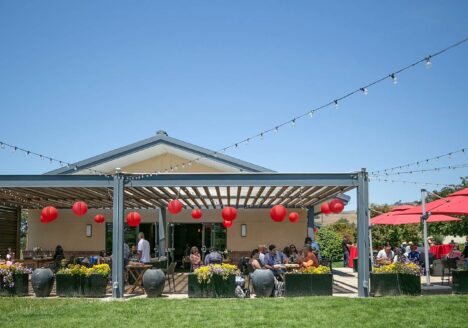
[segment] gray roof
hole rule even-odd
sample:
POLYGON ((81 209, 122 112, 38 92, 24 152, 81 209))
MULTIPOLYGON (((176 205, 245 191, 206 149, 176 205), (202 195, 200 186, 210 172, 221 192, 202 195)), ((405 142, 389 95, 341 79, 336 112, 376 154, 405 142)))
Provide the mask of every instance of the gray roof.
POLYGON ((220 163, 235 167, 247 172, 274 172, 273 170, 244 161, 200 147, 168 136, 164 131, 158 131, 157 135, 123 147, 115 149, 93 157, 74 163, 69 167, 65 167, 44 173, 47 175, 64 174, 76 173, 78 171, 96 166, 118 158, 126 156, 143 150, 160 144, 171 146, 194 154, 220 163), (75 172, 74 167, 78 168, 75 172))

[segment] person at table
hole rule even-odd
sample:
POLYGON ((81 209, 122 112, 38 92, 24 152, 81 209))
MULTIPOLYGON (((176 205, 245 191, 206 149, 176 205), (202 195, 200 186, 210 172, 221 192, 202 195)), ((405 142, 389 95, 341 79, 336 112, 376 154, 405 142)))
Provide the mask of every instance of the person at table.
POLYGON ((267 247, 265 245, 261 244, 258 246, 259 256, 259 261, 260 261, 262 266, 263 266, 265 262, 264 261, 265 255, 267 252, 267 247))
POLYGON ((146 263, 150 262, 150 245, 148 241, 146 240, 143 232, 138 233, 138 240, 139 238, 137 250, 138 250, 138 262, 142 263, 146 263))
POLYGON ((290 263, 290 258, 292 253, 291 252, 291 248, 290 250, 289 246, 285 246, 287 247, 284 247, 282 253, 284 254, 285 258, 284 263, 290 263))
POLYGON ((319 244, 314 241, 309 237, 306 237, 305 239, 304 246, 310 245, 314 250, 315 248, 315 252, 317 256, 319 261, 321 261, 322 257, 321 256, 320 248, 319 244))
POLYGON ((260 269, 262 268, 261 261, 260 263, 259 256, 260 253, 259 253, 258 249, 254 249, 251 253, 251 256, 249 260, 249 264, 252 266, 253 270, 260 269))
POLYGON ((193 246, 190 251, 190 256, 189 256, 191 267, 191 271, 193 271, 201 267, 202 266, 202 262, 200 253, 198 247, 194 246, 193 246))
POLYGON ((209 254, 205 256, 204 264, 206 265, 213 264, 221 264, 222 262, 222 256, 215 248, 211 248, 209 254))
POLYGON ((278 274, 282 272, 280 268, 276 268, 274 267, 280 265, 284 264, 286 258, 284 254, 276 249, 276 245, 272 244, 268 247, 269 251, 266 255, 265 253, 264 264, 264 268, 272 270, 275 275, 280 275, 278 274))
POLYGON ((343 253, 343 267, 348 267, 349 263, 350 247, 349 249, 348 243, 350 238, 349 235, 345 234, 343 238, 341 244, 342 249, 343 253))
POLYGON ((319 261, 316 255, 315 254, 314 249, 313 247, 309 245, 305 245, 302 252, 302 257, 298 259, 298 264, 303 267, 306 268, 313 266, 314 267, 318 267, 319 265, 319 261))
POLYGON ((377 257, 377 264, 384 265, 391 264, 395 255, 392 249, 391 245, 387 244, 383 249, 378 252, 377 257))
POLYGON ((55 262, 59 262, 64 259, 65 259, 63 247, 61 245, 57 245, 55 249, 55 251, 53 257, 53 261, 55 262))
POLYGON ((291 252, 289 263, 296 263, 299 257, 300 257, 300 253, 299 252, 294 244, 291 244, 289 247, 289 248, 291 252))
POLYGON ((420 265, 421 263, 421 253, 416 249, 418 248, 417 245, 411 245, 411 249, 409 253, 406 256, 409 262, 416 263, 414 264, 420 265))
POLYGON ((458 260, 462 259, 462 254, 459 250, 459 248, 457 244, 455 244, 452 248, 450 252, 447 255, 447 259, 453 259, 458 260))

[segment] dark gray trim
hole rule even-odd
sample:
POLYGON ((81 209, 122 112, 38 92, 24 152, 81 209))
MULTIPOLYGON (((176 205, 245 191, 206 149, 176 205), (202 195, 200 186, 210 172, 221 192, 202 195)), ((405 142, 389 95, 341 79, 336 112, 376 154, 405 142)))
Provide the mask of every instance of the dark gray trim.
POLYGON ((112 268, 112 298, 123 298, 125 285, 124 278, 124 210, 124 177, 120 174, 114 175, 113 188, 113 230, 112 259, 113 263, 112 268))
POLYGON ((56 188, 64 187, 113 187, 113 178, 104 176, 94 175, 0 175, 0 187, 6 188, 10 187, 12 188, 17 187, 21 188, 34 187, 58 187, 56 188))
POLYGON ((160 144, 164 144, 170 146, 192 153, 199 156, 231 166, 235 167, 248 172, 274 172, 273 170, 263 167, 222 154, 170 137, 163 135, 157 135, 143 140, 93 157, 74 163, 69 167, 65 167, 44 173, 47 175, 64 174, 72 174, 110 161, 115 159, 135 153, 160 144), (75 166, 79 169, 74 170, 75 166))

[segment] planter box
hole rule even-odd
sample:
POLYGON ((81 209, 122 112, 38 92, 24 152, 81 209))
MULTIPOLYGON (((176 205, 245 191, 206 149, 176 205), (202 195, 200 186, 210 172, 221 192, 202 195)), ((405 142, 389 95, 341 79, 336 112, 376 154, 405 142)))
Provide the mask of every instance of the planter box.
POLYGON ((459 271, 455 270, 453 271, 452 272, 452 277, 453 281, 452 292, 458 294, 468 294, 468 271, 459 271))
POLYGON ((370 277, 371 287, 370 296, 382 296, 417 295, 421 295, 421 285, 420 276, 418 276, 407 274, 394 274, 390 273, 386 274, 377 274, 371 273, 370 277))
POLYGON ((236 297, 235 292, 236 286, 235 275, 230 275, 226 281, 220 276, 214 275, 211 280, 210 284, 199 284, 196 274, 188 274, 188 296, 191 298, 232 298, 236 297))
POLYGON ((85 297, 106 297, 106 290, 108 282, 108 278, 104 276, 97 274, 93 274, 87 277, 83 277, 81 280, 83 295, 85 297))
POLYGON ((289 274, 285 274, 285 297, 310 296, 332 296, 333 290, 333 274, 302 274, 293 273, 289 274))
POLYGON ((3 282, 3 276, 0 276, 0 296, 27 296, 29 292, 29 274, 16 274, 18 275, 14 275, 14 286, 10 288, 8 285, 3 282))
POLYGON ((56 292, 57 296, 64 297, 78 297, 83 296, 83 290, 81 281, 83 278, 77 275, 61 274, 56 274, 56 292))

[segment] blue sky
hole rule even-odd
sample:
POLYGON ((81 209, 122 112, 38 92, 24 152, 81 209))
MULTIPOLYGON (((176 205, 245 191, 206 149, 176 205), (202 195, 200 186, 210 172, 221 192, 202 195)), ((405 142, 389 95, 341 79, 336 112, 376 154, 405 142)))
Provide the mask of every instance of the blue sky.
MULTIPOLYGON (((217 149, 264 130, 344 94, 415 60, 468 36, 468 3, 464 1, 321 2, 303 1, 179 1, 175 2, 135 1, 84 1, 76 2, 0 1, 0 86, 1 140, 72 162, 152 136, 158 129, 165 129, 171 136, 212 149, 217 149)), ((341 103, 339 110, 330 108, 264 139, 229 152, 233 156, 283 172, 337 172, 358 170, 363 167, 374 170, 422 159, 468 146, 466 96, 468 88, 468 43, 433 60, 431 70, 421 65, 399 76, 396 87, 390 81, 369 89, 369 95, 357 95, 341 103)), ((56 168, 42 161, 3 149, 0 153, 0 174, 40 173, 56 168)), ((421 186, 373 182, 369 191, 372 203, 416 200, 421 186)), ((468 169, 397 177, 405 180, 454 184, 468 169)), ((430 167, 468 163, 468 155, 461 155, 426 165, 430 167)))

